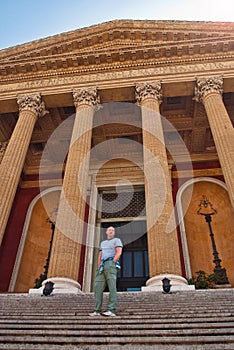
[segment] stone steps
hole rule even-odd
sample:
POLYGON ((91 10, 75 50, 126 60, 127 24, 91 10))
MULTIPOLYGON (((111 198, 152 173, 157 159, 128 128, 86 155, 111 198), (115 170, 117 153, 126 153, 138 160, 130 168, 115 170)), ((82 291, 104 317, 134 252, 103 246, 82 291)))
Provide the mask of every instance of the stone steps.
MULTIPOLYGON (((25 349, 42 350, 53 349, 116 350, 123 349, 127 350, 166 349, 174 350, 213 349, 234 349, 234 289, 223 290, 176 292, 171 294, 139 292, 135 293, 118 293, 117 318, 108 318, 104 317, 90 318, 87 314, 93 310, 94 298, 93 294, 63 295, 56 295, 49 297, 41 297, 37 295, 0 295, 0 349, 25 349)), ((107 302, 108 294, 104 294, 104 306, 107 302)))
POLYGON ((44 336, 13 336, 14 339, 10 336, 1 337, 1 344, 0 342, 1 349, 25 349, 29 348, 34 349, 37 344, 43 349, 47 349, 51 348, 51 343, 55 349, 62 346, 66 349, 70 346, 77 349, 82 349, 81 345, 85 349, 90 349, 91 345, 102 350, 104 345, 118 345, 122 350, 122 347, 127 345, 129 349, 136 349, 139 345, 146 346, 153 345, 158 346, 160 350, 163 345, 183 345, 185 349, 190 349, 191 344, 198 346, 203 344, 210 345, 210 349, 223 349, 223 344, 225 344, 227 349, 233 349, 234 337, 226 334, 216 335, 207 334, 205 335, 181 335, 177 334, 170 336, 163 335, 147 336, 143 336, 139 337, 136 332, 134 337, 116 335, 115 337, 104 334, 100 337, 96 336, 67 336, 69 335, 63 336, 44 336))
MULTIPOLYGON (((130 323, 126 324, 125 322, 113 324, 101 323, 84 324, 80 323, 76 324, 68 324, 64 322, 57 323, 52 325, 48 324, 46 325, 42 323, 20 323, 22 322, 15 323, 12 322, 8 323, 4 323, 0 324, 0 334, 5 334, 4 331, 7 330, 13 331, 22 330, 35 330, 35 332, 38 330, 53 330, 57 331, 59 329, 73 330, 77 331, 82 329, 89 330, 96 330, 98 324, 98 330, 108 330, 112 331, 121 330, 134 330, 139 329, 139 323, 130 323)), ((192 329, 226 329, 231 328, 230 334, 234 327, 234 319, 232 322, 228 321, 224 322, 209 322, 201 323, 197 322, 189 323, 176 323, 176 327, 173 323, 161 323, 159 324, 155 322, 156 320, 152 319, 153 324, 151 323, 145 324, 141 324, 141 329, 148 330, 166 330, 175 329, 179 330, 192 329)))
MULTIPOLYGON (((160 349, 167 350, 233 350, 233 346, 223 343, 217 344, 208 344, 202 343, 204 344, 191 344, 187 345, 169 344, 156 344, 152 345, 148 344, 144 345, 139 345, 135 344, 129 345, 125 344, 125 345, 118 345, 112 344, 110 345, 102 344, 99 349, 106 350, 118 350, 122 349, 127 350, 162 350, 160 349)), ((68 344, 64 345, 58 344, 43 344, 43 346, 40 344, 31 344, 26 342, 23 344, 18 344, 16 345, 12 344, 9 346, 5 344, 1 348, 1 350, 9 349, 14 350, 65 350, 63 349, 70 350, 97 350, 99 345, 91 345, 93 344, 85 345, 81 344, 77 345, 68 344)))
MULTIPOLYGON (((136 329, 119 329, 117 326, 116 329, 110 328, 100 328, 96 326, 95 328, 89 329, 85 327, 80 329, 77 326, 76 329, 60 329, 58 334, 58 329, 49 329, 45 328, 37 329, 30 329, 26 328, 18 329, 8 329, 7 334, 8 339, 13 336, 16 338, 25 337, 25 331, 27 331, 27 338, 34 337, 35 339, 40 336, 49 337, 84 337, 90 338, 93 337, 99 337, 103 338, 104 335, 114 338, 117 337, 136 337, 136 329), (115 331, 118 329, 118 332, 115 331)), ((137 328, 137 337, 152 337, 159 337, 182 336, 195 336, 201 335, 205 336, 210 335, 212 336, 214 332, 214 328, 206 327, 203 328, 189 327, 187 329, 175 326, 173 327, 159 328, 150 329, 141 327, 141 329, 137 328), (195 329, 196 333, 193 333, 195 329)), ((234 329, 232 323, 232 327, 227 327, 217 328, 216 326, 215 332, 216 336, 219 335, 227 335, 234 336, 234 329)), ((6 329, 0 331, 0 339, 6 337, 5 334, 6 329)))

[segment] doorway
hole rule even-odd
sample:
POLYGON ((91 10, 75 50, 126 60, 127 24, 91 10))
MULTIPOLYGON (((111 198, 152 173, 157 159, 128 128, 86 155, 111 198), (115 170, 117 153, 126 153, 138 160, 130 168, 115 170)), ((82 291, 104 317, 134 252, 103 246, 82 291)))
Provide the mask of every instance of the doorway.
POLYGON ((109 222, 105 222, 101 223, 101 240, 106 239, 105 232, 107 227, 111 226, 115 227, 116 234, 114 235, 119 238, 120 238, 123 244, 123 250, 122 255, 120 259, 121 268, 117 276, 117 291, 140 291, 142 286, 143 286, 149 277, 148 253, 147 242, 146 220, 137 220, 135 221, 127 221, 109 222))

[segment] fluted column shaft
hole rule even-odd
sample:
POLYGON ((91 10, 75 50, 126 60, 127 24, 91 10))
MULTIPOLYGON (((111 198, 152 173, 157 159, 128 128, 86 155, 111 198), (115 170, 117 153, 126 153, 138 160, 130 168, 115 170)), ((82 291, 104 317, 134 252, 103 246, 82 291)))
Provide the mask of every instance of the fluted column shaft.
POLYGON ((80 263, 80 257, 82 242, 86 201, 86 196, 88 181, 89 165, 93 122, 94 106, 98 101, 97 93, 96 89, 85 89, 81 90, 77 90, 73 92, 74 101, 76 108, 76 114, 69 151, 67 159, 63 185, 59 206, 53 243, 48 275, 51 277, 59 277, 68 278, 77 281, 80 263))
POLYGON ((33 95, 27 95, 19 96, 17 101, 19 105, 19 117, 14 130, 12 134, 0 166, 0 243, 1 243, 8 220, 17 188, 30 142, 34 126, 38 118, 46 113, 44 104, 41 100, 40 94, 33 95))
POLYGON ((195 99, 203 103, 206 111, 209 123, 218 155, 224 177, 228 190, 229 196, 234 209, 234 129, 222 99, 223 85, 223 79, 220 77, 208 77, 210 78, 200 79, 196 79, 195 99))
POLYGON ((160 81, 157 83, 150 83, 140 84, 136 86, 136 97, 142 108, 142 125, 144 157, 144 166, 146 198, 147 231, 148 233, 148 249, 149 259, 150 277, 164 273, 168 273, 172 274, 181 275, 181 267, 178 244, 174 214, 174 209, 171 188, 171 182, 164 139, 162 123, 159 108, 162 98, 160 81))

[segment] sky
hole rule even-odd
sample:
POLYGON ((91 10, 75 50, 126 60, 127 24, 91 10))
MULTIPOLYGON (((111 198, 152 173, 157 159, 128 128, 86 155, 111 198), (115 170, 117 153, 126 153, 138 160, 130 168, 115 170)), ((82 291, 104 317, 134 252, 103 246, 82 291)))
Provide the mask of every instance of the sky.
POLYGON ((164 20, 208 21, 234 22, 234 5, 233 0, 196 0, 192 1, 184 0, 100 0, 98 1, 90 0, 0 0, 0 49, 2 49, 35 40, 100 23, 117 19, 164 20))

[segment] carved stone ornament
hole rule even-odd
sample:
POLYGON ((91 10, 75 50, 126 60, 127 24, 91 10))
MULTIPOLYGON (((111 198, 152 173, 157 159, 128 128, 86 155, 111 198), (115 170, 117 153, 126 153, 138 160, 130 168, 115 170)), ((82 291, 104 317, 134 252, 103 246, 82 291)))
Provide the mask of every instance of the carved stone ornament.
POLYGON ((160 104, 162 101, 162 91, 161 82, 159 81, 157 82, 149 82, 136 84, 136 97, 137 103, 141 103, 144 99, 148 98, 152 98, 157 99, 160 104))
POLYGON ((17 102, 19 106, 19 111, 28 110, 32 111, 33 113, 37 114, 38 118, 42 117, 46 114, 49 113, 45 108, 45 104, 41 99, 41 94, 39 93, 35 93, 37 94, 25 95, 19 95, 17 98, 17 102))
POLYGON ((74 104, 76 108, 80 106, 81 105, 88 105, 92 107, 97 104, 100 103, 100 99, 96 88, 88 88, 84 89, 77 89, 73 90, 73 94, 74 104))
POLYGON ((198 102, 202 102, 203 98, 208 94, 213 93, 218 93, 222 95, 223 91, 223 80, 222 76, 218 76, 220 77, 214 77, 200 78, 202 79, 196 78, 195 95, 194 100, 198 102))

